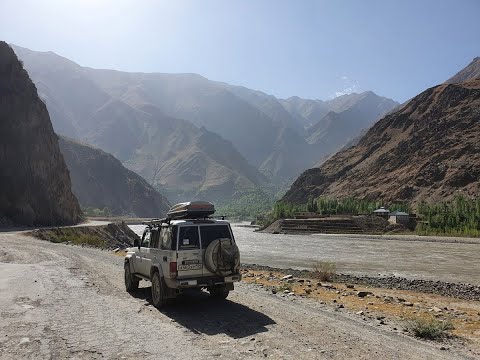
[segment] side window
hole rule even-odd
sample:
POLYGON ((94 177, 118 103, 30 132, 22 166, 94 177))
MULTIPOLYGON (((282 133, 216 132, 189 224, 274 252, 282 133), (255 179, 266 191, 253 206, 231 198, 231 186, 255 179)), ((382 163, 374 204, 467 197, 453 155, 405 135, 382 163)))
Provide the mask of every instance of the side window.
POLYGON ((151 235, 150 248, 159 248, 159 241, 160 231, 159 229, 155 229, 151 231, 151 235))
POLYGON ((171 227, 162 227, 160 233, 160 241, 161 249, 166 250, 171 250, 172 248, 172 231, 171 227))
POLYGON ((146 229, 143 235, 142 240, 141 247, 148 247, 150 246, 150 242, 151 234, 150 229, 146 229))
POLYGON ((198 226, 184 226, 180 228, 178 248, 179 250, 198 249, 199 247, 199 241, 198 226))

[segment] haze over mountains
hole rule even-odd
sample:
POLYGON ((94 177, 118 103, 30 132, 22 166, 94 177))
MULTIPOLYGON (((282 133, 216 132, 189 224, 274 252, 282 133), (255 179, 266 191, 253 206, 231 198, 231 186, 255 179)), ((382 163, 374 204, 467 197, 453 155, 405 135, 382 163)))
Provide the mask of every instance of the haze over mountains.
POLYGON ((421 201, 433 202, 450 199, 458 193, 470 197, 477 197, 480 190, 480 65, 478 57, 473 62, 445 83, 426 90, 396 110, 386 116, 369 129, 357 145, 339 152, 329 159, 319 168, 315 168, 305 171, 295 182, 283 198, 287 202, 304 203, 311 197, 323 196, 336 198, 347 197, 365 198, 375 200, 382 199, 388 202, 404 201, 415 204, 421 201))
POLYGON ((82 67, 69 60, 50 52, 37 52, 14 46, 47 105, 56 132, 93 145, 112 154, 126 166, 157 186, 167 189, 178 188, 194 197, 227 197, 242 189, 262 186, 266 184, 283 184, 315 164, 327 154, 333 153, 398 103, 370 92, 348 95, 329 101, 293 98, 282 100, 258 91, 209 80, 195 74, 159 74, 131 73, 82 67))
POLYGON ((5 219, 16 224, 39 225, 73 224, 81 220, 81 211, 77 200, 71 190, 70 177, 58 144, 58 139, 53 130, 46 106, 38 97, 37 90, 12 49, 4 42, 0 40, 0 190, 0 222, 5 219))
POLYGON ((140 176, 134 172, 125 168, 120 161, 111 155, 89 145, 84 144, 65 137, 59 137, 60 148, 70 173, 72 185, 72 190, 83 208, 107 209, 111 214, 117 216, 150 217, 164 216, 170 207, 168 201, 154 189, 140 176))

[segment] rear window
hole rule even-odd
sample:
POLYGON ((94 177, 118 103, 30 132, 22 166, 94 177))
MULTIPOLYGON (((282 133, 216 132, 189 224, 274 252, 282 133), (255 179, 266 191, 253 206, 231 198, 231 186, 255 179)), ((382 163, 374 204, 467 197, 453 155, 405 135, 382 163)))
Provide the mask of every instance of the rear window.
POLYGON ((198 226, 182 226, 180 228, 178 242, 178 249, 180 250, 199 249, 199 241, 198 226))
POLYGON ((232 239, 230 231, 228 225, 217 225, 211 226, 203 225, 205 226, 200 226, 200 230, 202 242, 202 247, 203 249, 207 248, 209 244, 213 241, 217 239, 224 238, 232 239))

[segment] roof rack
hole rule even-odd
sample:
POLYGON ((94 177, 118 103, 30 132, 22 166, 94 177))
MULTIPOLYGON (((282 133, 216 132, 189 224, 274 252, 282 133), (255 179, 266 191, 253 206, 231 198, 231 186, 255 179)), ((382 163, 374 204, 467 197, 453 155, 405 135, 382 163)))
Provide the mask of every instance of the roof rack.
POLYGON ((142 224, 145 225, 152 227, 155 226, 159 226, 164 223, 169 223, 170 221, 171 220, 167 218, 164 218, 160 219, 155 219, 144 221, 142 221, 142 224))

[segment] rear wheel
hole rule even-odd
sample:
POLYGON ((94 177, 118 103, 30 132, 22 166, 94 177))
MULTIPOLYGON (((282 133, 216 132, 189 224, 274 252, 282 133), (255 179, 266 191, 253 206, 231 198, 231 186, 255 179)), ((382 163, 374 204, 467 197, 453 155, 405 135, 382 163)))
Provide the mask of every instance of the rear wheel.
POLYGON ((126 291, 129 292, 133 292, 137 290, 138 290, 139 284, 139 280, 132 275, 128 261, 124 266, 124 276, 126 291))
POLYGON ((151 282, 152 282, 151 293, 152 291, 152 302, 155 307, 159 309, 164 306, 166 302, 165 295, 165 287, 163 281, 158 272, 154 272, 151 282))
POLYGON ((224 287, 215 287, 209 289, 209 292, 212 298, 222 300, 227 298, 229 294, 230 291, 228 290, 224 287))

